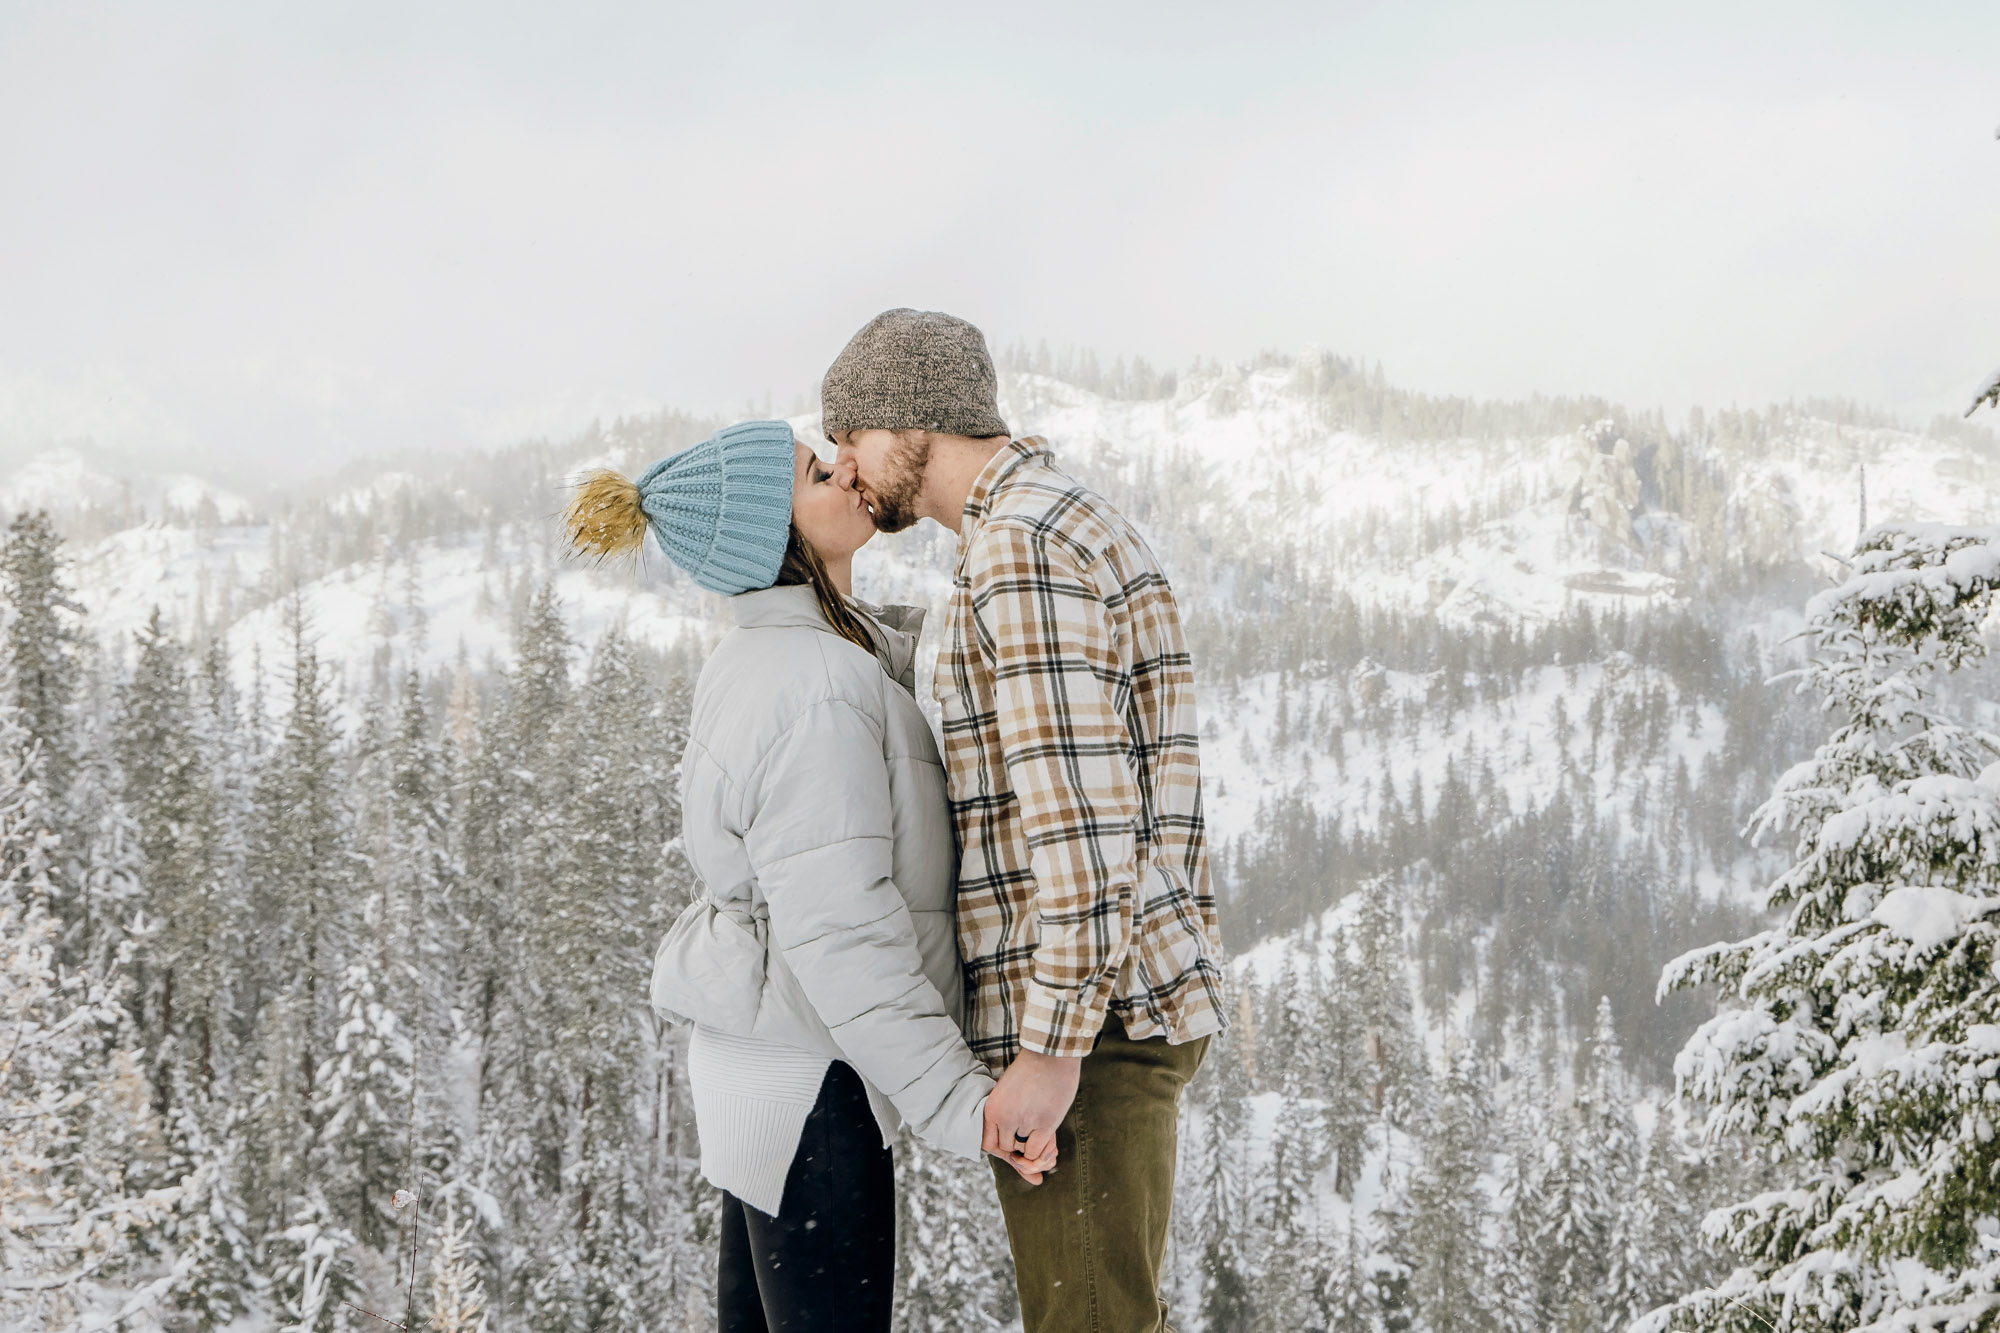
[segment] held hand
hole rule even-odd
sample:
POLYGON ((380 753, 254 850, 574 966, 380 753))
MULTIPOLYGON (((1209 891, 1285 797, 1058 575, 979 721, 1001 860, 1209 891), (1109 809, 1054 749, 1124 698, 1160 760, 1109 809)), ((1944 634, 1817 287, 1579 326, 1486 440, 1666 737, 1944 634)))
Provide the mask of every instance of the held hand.
POLYGON ((1010 1162, 1032 1183, 1038 1183, 1043 1163, 1055 1157, 1055 1134, 1076 1096, 1081 1066, 1081 1057, 1054 1057, 1023 1050, 1002 1074, 986 1104, 983 1149, 1010 1162))
POLYGON ((1052 1144, 1046 1156, 1038 1160, 1030 1161, 1010 1154, 995 1152, 991 1154, 1014 1169, 1031 1185, 1041 1184, 1046 1173, 1055 1169, 1058 1153, 1052 1144))

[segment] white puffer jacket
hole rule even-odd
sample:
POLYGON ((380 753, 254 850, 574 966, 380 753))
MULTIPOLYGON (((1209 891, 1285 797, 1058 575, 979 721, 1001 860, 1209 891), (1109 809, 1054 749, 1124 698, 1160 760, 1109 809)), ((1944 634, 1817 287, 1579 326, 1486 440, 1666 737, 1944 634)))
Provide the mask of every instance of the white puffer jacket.
POLYGON ((707 662, 696 685, 682 781, 684 845, 706 893, 679 920, 656 955, 652 997, 655 1008, 718 1032, 766 1041, 847 1061, 909 1126, 927 1141, 969 1158, 979 1154, 981 1114, 993 1081, 962 1038, 963 982, 954 926, 955 839, 936 742, 912 695, 917 613, 899 608, 874 620, 881 651, 873 656, 837 635, 820 613, 810 588, 787 585, 743 594, 729 600, 738 624, 707 662))

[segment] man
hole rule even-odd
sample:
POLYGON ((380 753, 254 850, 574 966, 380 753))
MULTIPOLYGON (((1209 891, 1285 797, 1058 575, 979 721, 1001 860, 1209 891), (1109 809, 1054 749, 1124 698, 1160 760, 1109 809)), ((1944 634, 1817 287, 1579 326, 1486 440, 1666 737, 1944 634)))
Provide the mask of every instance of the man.
POLYGON ((879 530, 896 533, 927 516, 960 534, 949 614, 934 681, 943 716, 948 785, 960 843, 958 932, 971 995, 968 1041, 1000 1076, 986 1109, 985 1148, 1023 1161, 1040 1157, 1053 1137, 1060 1166, 1038 1187, 995 1160, 1027 1333, 1151 1333, 1168 1328, 1159 1286, 1172 1198, 1179 1096, 1223 1022, 1222 975, 1203 820, 1191 665, 1174 596, 1150 548, 1116 509, 1062 473, 1040 439, 1012 439, 997 409, 995 373, 980 330, 946 314, 899 309, 877 316, 841 352, 822 383, 823 427, 837 451, 836 472, 866 500, 879 530))

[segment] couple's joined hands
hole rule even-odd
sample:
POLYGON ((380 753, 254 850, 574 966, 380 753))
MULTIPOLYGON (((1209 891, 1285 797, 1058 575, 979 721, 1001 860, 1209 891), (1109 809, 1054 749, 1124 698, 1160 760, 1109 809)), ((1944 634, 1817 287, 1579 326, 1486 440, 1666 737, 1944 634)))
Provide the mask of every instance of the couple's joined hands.
POLYGON ((1081 1057, 1056 1057, 1023 1050, 1001 1075, 985 1106, 982 1148, 1009 1164, 1031 1184, 1039 1184, 1057 1162, 1056 1131, 1074 1100, 1080 1075, 1081 1057))

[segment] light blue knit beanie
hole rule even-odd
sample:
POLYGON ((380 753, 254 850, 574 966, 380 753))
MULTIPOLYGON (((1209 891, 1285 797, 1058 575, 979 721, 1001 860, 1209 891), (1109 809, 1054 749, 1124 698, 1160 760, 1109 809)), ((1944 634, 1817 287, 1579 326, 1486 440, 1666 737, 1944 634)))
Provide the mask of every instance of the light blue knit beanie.
POLYGON ((792 426, 783 421, 755 420, 732 424, 705 440, 652 465, 637 481, 641 506, 662 549, 701 586, 717 593, 731 595, 772 586, 779 572, 788 543, 794 486, 795 442, 792 426))

